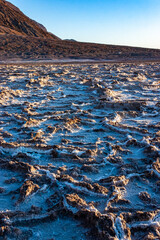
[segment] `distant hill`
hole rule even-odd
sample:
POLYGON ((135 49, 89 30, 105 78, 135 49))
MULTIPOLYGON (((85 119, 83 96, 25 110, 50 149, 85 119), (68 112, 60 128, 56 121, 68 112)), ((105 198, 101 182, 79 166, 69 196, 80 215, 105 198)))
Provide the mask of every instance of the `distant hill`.
POLYGON ((123 46, 118 46, 101 44, 89 43, 84 43, 73 40, 75 39, 62 40, 53 34, 48 32, 44 26, 29 18, 20 11, 17 7, 5 0, 0 0, 0 60, 15 59, 71 59, 81 59, 110 60, 117 60, 152 59, 160 59, 160 50, 154 49, 139 48, 123 46))
POLYGON ((68 41, 77 42, 75 39, 65 39, 63 40, 68 41))

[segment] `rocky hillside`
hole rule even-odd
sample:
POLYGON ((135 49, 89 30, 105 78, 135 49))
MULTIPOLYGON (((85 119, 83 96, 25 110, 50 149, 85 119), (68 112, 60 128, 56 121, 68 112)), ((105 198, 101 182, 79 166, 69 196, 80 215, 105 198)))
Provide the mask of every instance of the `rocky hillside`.
POLYGON ((24 59, 63 59, 67 58, 74 59, 85 59, 104 60, 108 59, 113 60, 126 60, 124 61, 142 59, 140 60, 160 59, 160 50, 153 49, 137 48, 122 46, 106 45, 102 44, 88 43, 77 42, 65 41, 57 41, 49 39, 40 38, 24 36, 12 35, 1 35, 0 38, 1 45, 0 46, 0 60, 11 59, 18 58, 19 60, 24 59))
POLYGON ((83 43, 71 40, 62 40, 56 36, 51 33, 47 32, 46 28, 42 25, 24 15, 19 9, 10 3, 4 0, 0 0, 0 60, 17 59, 63 59, 68 58, 77 59, 116 60, 126 60, 124 61, 133 60, 151 60, 160 59, 160 50, 154 49, 137 48, 131 47, 99 44, 89 43, 83 43))
POLYGON ((49 33, 44 26, 29 18, 25 15, 16 7, 12 4, 7 1, 3 0, 0 0, 0 33, 3 34, 11 34, 22 35, 26 36, 39 37, 51 39, 55 40, 60 39, 54 35, 49 33))

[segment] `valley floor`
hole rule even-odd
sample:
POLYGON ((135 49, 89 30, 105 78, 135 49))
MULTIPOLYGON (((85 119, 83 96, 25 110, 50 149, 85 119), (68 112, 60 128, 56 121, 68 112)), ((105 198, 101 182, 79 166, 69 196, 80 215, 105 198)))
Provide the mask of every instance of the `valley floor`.
POLYGON ((75 64, 66 62, 62 64, 44 63, 20 63, 1 64, 0 69, 0 202, 0 239, 27 239, 36 240, 40 239, 73 240, 101 239, 118 240, 139 240, 160 239, 160 164, 159 160, 160 154, 160 63, 151 62, 113 63, 101 62, 75 64))

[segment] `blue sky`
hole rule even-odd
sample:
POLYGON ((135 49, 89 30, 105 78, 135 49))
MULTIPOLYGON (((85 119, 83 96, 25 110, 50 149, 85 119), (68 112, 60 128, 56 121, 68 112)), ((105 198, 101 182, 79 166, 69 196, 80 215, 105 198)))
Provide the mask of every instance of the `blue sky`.
POLYGON ((160 49, 160 0, 9 0, 22 10, 29 17, 41 23, 51 32, 63 39, 73 39, 85 42, 93 42, 110 44, 125 45, 147 47, 160 49))

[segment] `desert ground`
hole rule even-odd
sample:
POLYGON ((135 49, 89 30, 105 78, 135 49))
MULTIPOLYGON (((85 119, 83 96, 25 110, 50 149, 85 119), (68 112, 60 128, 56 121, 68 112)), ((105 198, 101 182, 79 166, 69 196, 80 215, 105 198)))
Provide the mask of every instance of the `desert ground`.
POLYGON ((75 64, 70 63, 62 65, 40 63, 36 64, 0 65, 0 215, 0 239, 36 240, 40 239, 47 240, 106 240, 143 240, 160 239, 160 124, 160 64, 155 62, 147 63, 99 63, 75 64))

